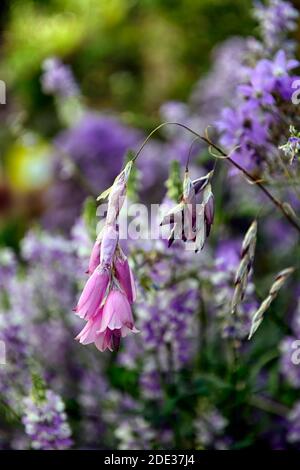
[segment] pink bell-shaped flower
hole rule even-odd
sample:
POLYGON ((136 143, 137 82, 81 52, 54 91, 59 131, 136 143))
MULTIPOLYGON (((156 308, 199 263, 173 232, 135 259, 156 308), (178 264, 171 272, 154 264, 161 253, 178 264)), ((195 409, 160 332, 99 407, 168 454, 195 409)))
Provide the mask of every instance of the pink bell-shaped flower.
POLYGON ((101 304, 105 296, 106 291, 109 283, 110 277, 110 272, 105 268, 98 267, 93 273, 86 283, 77 305, 74 310, 76 314, 81 318, 88 319, 95 315, 101 304))

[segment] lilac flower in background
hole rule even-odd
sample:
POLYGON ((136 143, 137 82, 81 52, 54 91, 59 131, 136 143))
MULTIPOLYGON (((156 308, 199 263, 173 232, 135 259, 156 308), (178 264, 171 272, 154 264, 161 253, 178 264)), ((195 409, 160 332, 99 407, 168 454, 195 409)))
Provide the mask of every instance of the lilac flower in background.
POLYGON ((143 417, 132 417, 131 419, 129 418, 120 423, 118 427, 115 432, 115 435, 119 442, 118 448, 121 450, 146 450, 151 448, 151 442, 155 439, 155 434, 151 428, 151 427, 143 417))
POLYGON ((8 280, 8 279, 12 279, 16 274, 17 266, 17 261, 14 254, 13 253, 10 249, 1 249, 0 254, 0 293, 4 288, 5 290, 5 285, 8 280))
POLYGON ((75 283, 78 278, 79 269, 77 270, 79 263, 74 254, 74 249, 72 243, 60 236, 52 236, 44 232, 39 236, 33 232, 29 232, 23 241, 22 246, 22 254, 24 258, 29 264, 28 272, 26 278, 21 283, 26 291, 26 299, 30 294, 33 300, 31 306, 32 315, 40 316, 41 304, 45 308, 44 312, 52 313, 58 315, 59 312, 64 312, 69 308, 73 306, 73 296, 76 289, 75 283), (36 307, 32 307, 33 303, 36 307))
MULTIPOLYGON (((223 109, 221 113, 221 119, 217 119, 216 126, 221 135, 220 142, 229 152, 238 146, 232 153, 232 158, 237 160, 243 167, 251 171, 267 171, 272 174, 279 168, 274 165, 281 134, 281 120, 282 108, 287 115, 289 107, 293 106, 290 102, 292 91, 292 81, 296 78, 290 74, 299 65, 292 55, 287 54, 286 49, 275 50, 270 54, 266 52, 260 55, 259 60, 253 56, 251 61, 249 60, 253 52, 249 47, 247 57, 251 66, 244 61, 241 65, 244 72, 238 88, 240 93, 235 99, 235 103, 233 107, 223 109)), ((295 27, 295 20, 290 25, 287 19, 296 18, 296 12, 288 2, 273 0, 265 7, 259 4, 255 11, 259 18, 267 20, 263 23, 263 38, 269 37, 268 20, 276 30, 275 37, 282 38, 286 36, 287 32, 295 27), (277 34, 280 29, 280 35, 277 34)))
POLYGON ((279 149, 280 149, 284 152, 285 156, 289 158, 289 163, 292 164, 294 160, 295 157, 298 156, 300 149, 300 138, 299 133, 294 126, 291 125, 289 130, 290 134, 290 136, 285 144, 280 146, 279 149))
MULTIPOLYGON (((32 348, 28 345, 26 332, 24 327, 23 314, 28 313, 31 319, 30 305, 24 304, 24 297, 20 291, 20 284, 16 277, 17 272, 16 267, 16 260, 13 254, 9 250, 4 250, 1 259, 1 263, 0 316, 0 340, 4 342, 5 346, 6 363, 0 365, 0 392, 5 398, 5 402, 14 409, 18 409, 22 392, 29 390, 30 384, 30 378, 27 372, 27 365, 32 353, 32 348)), ((29 294, 28 300, 31 298, 29 294)))
POLYGON ((299 339, 300 335, 300 285, 296 286, 294 296, 294 297, 296 301, 296 307, 293 315, 291 321, 291 326, 294 333, 299 339))
POLYGON ((61 388, 67 387, 66 377, 57 381, 57 371, 63 357, 67 360, 63 363, 66 365, 70 356, 70 345, 69 338, 73 327, 72 323, 66 324, 63 319, 66 309, 70 309, 73 305, 73 298, 78 280, 76 265, 77 261, 70 241, 63 238, 29 232, 23 241, 21 248, 21 256, 27 261, 26 274, 21 270, 19 275, 6 276, 4 282, 6 300, 1 308, 0 323, 0 339, 5 341, 7 353, 7 365, 1 368, 1 390, 12 407, 18 409, 20 401, 20 395, 29 393, 30 383, 30 366, 32 358, 36 355, 49 368, 45 372, 45 377, 61 388))
POLYGON ((124 393, 116 392, 111 392, 108 401, 108 405, 104 415, 105 420, 109 425, 113 425, 118 419, 118 426, 113 426, 116 443, 116 447, 121 450, 146 450, 153 447, 153 443, 159 443, 160 448, 170 448, 173 438, 173 433, 167 426, 163 426, 158 429, 153 427, 147 420, 144 415, 144 410, 141 402, 124 393))
POLYGON ((138 240, 134 244, 130 240, 129 247, 130 258, 134 257, 137 264, 134 269, 139 273, 139 279, 144 281, 148 287, 144 290, 142 281, 138 288, 140 295, 137 300, 135 312, 138 319, 137 323, 141 332, 139 336, 129 339, 124 350, 120 351, 118 358, 119 363, 131 369, 135 369, 138 363, 142 369, 139 384, 144 396, 149 399, 160 400, 162 396, 162 378, 161 374, 165 377, 189 365, 195 352, 199 331, 197 320, 197 311, 199 304, 199 292, 197 283, 187 271, 186 280, 176 282, 184 266, 192 271, 195 260, 189 252, 183 252, 176 244, 166 253, 166 244, 162 241, 149 240, 147 245, 141 241, 145 254, 134 254, 139 245, 138 240), (143 262, 148 256, 158 258, 153 265, 143 262))
POLYGON ((225 429, 228 424, 227 420, 223 417, 217 409, 212 409, 201 412, 199 418, 197 416, 194 424, 196 433, 196 439, 198 448, 221 450, 226 450, 230 441, 224 434, 225 429))
POLYGON ((143 335, 145 342, 145 350, 156 355, 163 370, 168 370, 171 362, 175 370, 187 363, 191 357, 193 346, 193 338, 197 334, 197 329, 194 324, 194 314, 197 303, 197 289, 192 282, 188 289, 185 285, 178 286, 178 291, 166 296, 165 292, 158 292, 153 296, 152 300, 148 299, 147 305, 140 304, 137 313, 142 316, 139 326, 143 335))
POLYGON ((281 372, 286 381, 291 385, 297 389, 300 385, 300 368, 298 363, 293 362, 293 357, 296 353, 295 349, 295 345, 297 345, 297 337, 293 337, 289 336, 284 338, 280 345, 280 350, 281 354, 280 365, 281 372))
POLYGON ((241 85, 239 89, 242 94, 242 98, 237 102, 235 108, 225 108, 222 112, 221 119, 217 121, 217 127, 221 135, 221 142, 224 147, 230 150, 237 146, 239 147, 232 154, 245 168, 252 169, 260 165, 264 162, 272 162, 277 152, 277 148, 274 144, 273 136, 269 130, 275 129, 280 115, 280 110, 275 103, 274 97, 277 92, 281 95, 282 100, 287 101, 291 94, 291 78, 284 73, 280 76, 274 77, 270 76, 271 71, 276 65, 277 57, 274 62, 266 61, 260 61, 254 69, 249 69, 249 76, 250 82, 241 85), (264 73, 262 79, 260 77, 262 71, 261 68, 269 70, 266 80, 264 73))
POLYGON ((269 64, 267 60, 260 60, 257 64, 254 70, 252 70, 249 79, 250 83, 247 85, 239 85, 239 91, 246 100, 251 104, 253 108, 257 107, 258 105, 263 106, 272 106, 275 102, 274 98, 271 93, 273 89, 273 84, 274 80, 270 74, 270 68, 269 64))
POLYGON ((72 444, 71 431, 66 417, 64 404, 61 397, 50 390, 45 391, 45 398, 38 403, 34 401, 32 397, 28 397, 24 399, 24 414, 22 421, 25 427, 26 434, 31 438, 31 448, 38 450, 61 450, 70 448, 72 444))
POLYGON ((291 156, 290 157, 292 161, 294 157, 299 152, 300 148, 300 138, 298 137, 292 136, 291 138, 290 136, 286 145, 279 147, 284 151, 287 156, 291 156))
POLYGON ((140 377, 139 383, 141 390, 143 394, 146 399, 155 400, 161 401, 163 399, 162 380, 160 373, 157 369, 157 365, 154 358, 149 357, 149 359, 145 362, 142 373, 140 377))
POLYGON ((218 271, 224 272, 225 271, 235 272, 240 261, 240 249, 242 240, 236 240, 228 239, 230 240, 225 240, 219 243, 216 249, 216 264, 218 271))
POLYGON ((265 223, 263 227, 262 227, 266 235, 274 247, 280 248, 281 252, 288 252, 294 245, 297 239, 297 234, 293 231, 292 227, 288 227, 282 220, 273 218, 268 218, 265 223))
POLYGON ((61 98, 66 98, 71 96, 75 96, 79 94, 79 88, 74 78, 72 71, 70 67, 62 63, 60 59, 53 57, 45 60, 43 64, 43 74, 41 80, 43 91, 47 94, 56 95, 61 98))
POLYGON ((202 124, 204 128, 212 123, 219 114, 221 108, 231 102, 236 94, 236 86, 245 78, 246 69, 243 65, 247 52, 247 44, 245 38, 233 37, 223 42, 221 45, 217 45, 212 54, 212 66, 208 74, 197 83, 194 90, 191 95, 190 106, 194 113, 203 117, 207 122, 202 124))
MULTIPOLYGON (((261 2, 255 2, 255 7, 253 12, 254 16, 259 22, 261 34, 265 45, 270 51, 282 46, 285 42, 287 33, 295 31, 297 24, 297 20, 299 16, 298 12, 294 7, 291 2, 280 0, 268 0, 265 5, 261 2)), ((287 46, 292 45, 289 42, 287 46)))
MULTIPOLYGON (((199 80, 195 86, 188 103, 171 101, 162 105, 160 112, 162 120, 182 123, 194 129, 204 130, 215 121, 220 112, 221 107, 232 101, 236 94, 236 87, 245 78, 246 68, 242 66, 247 52, 247 45, 245 39, 236 37, 227 40, 220 45, 217 45, 212 54, 212 67, 208 74, 199 80)), ((183 157, 185 160, 190 144, 190 136, 185 130, 170 126, 164 131, 169 138, 170 145, 175 144, 178 148, 182 148, 183 157)), ((195 144, 195 152, 203 147, 202 143, 198 143, 198 148, 195 144)))
POLYGON ((0 392, 1 396, 5 397, 4 402, 17 412, 20 406, 20 400, 22 397, 22 393, 27 393, 30 389, 30 377, 28 373, 28 362, 32 356, 32 348, 28 344, 26 334, 21 319, 17 319, 8 312, 4 315, 1 311, 0 324, 0 340, 5 342, 6 350, 6 364, 0 365, 0 392))
POLYGON ((99 359, 91 361, 90 360, 89 367, 83 371, 81 371, 79 388, 78 399, 83 417, 80 424, 80 432, 84 444, 90 448, 99 448, 101 442, 103 442, 106 429, 106 424, 104 421, 103 410, 105 406, 106 399, 110 392, 110 388, 107 382, 103 371, 99 365, 99 359))
POLYGON ((230 156, 245 168, 251 170, 260 164, 260 157, 258 152, 259 148, 267 144, 268 132, 271 116, 261 116, 260 110, 253 103, 243 102, 236 109, 226 108, 222 111, 220 120, 215 123, 221 135, 221 144, 226 148, 231 150, 237 147, 230 156), (260 116, 255 116, 255 107, 260 116))

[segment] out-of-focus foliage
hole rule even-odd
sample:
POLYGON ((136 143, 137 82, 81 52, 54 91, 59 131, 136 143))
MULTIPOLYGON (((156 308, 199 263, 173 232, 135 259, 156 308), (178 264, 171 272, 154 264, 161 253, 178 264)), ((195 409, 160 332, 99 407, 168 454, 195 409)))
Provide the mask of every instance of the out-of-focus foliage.
POLYGON ((252 24, 249 13, 250 0, 235 2, 231 0, 150 1, 124 0, 52 0, 48 1, 16 0, 8 3, 2 36, 3 40, 1 74, 7 79, 14 97, 19 95, 36 117, 43 102, 39 92, 38 79, 41 63, 47 56, 58 55, 72 64, 87 100, 92 106, 111 107, 126 112, 132 112, 144 115, 149 111, 155 112, 160 104, 167 99, 174 98, 184 99, 195 81, 208 67, 211 51, 214 45, 230 35, 250 33, 252 24))

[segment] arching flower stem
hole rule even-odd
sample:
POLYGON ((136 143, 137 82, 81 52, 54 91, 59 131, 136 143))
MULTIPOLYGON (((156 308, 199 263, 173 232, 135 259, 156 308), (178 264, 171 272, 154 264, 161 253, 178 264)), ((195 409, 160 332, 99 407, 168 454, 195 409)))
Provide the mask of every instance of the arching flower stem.
POLYGON ((168 125, 175 125, 180 127, 186 130, 205 143, 210 147, 216 150, 219 155, 211 155, 215 158, 218 158, 226 160, 232 165, 240 171, 246 178, 249 181, 253 184, 257 185, 261 190, 277 208, 281 211, 284 216, 295 229, 300 233, 300 225, 295 218, 289 208, 273 195, 264 185, 261 180, 256 179, 256 178, 228 155, 218 146, 211 141, 208 137, 203 136, 189 127, 184 124, 176 122, 164 122, 152 130, 143 142, 133 158, 132 160, 133 164, 137 159, 148 142, 156 132, 157 132, 162 128, 168 125))

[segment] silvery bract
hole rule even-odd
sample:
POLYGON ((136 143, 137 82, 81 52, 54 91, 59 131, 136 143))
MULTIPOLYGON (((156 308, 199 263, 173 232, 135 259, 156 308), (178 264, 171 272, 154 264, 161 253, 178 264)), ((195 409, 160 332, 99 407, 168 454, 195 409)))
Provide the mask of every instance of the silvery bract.
POLYGON ((257 228, 257 223, 255 220, 250 226, 245 236, 242 244, 241 255, 241 259, 240 263, 236 272, 234 283, 234 291, 232 299, 231 308, 231 313, 235 313, 238 305, 242 302, 246 291, 248 282, 249 274, 253 264, 254 257, 256 244, 257 228))
POLYGON ((214 217, 214 201, 210 181, 213 174, 213 170, 203 177, 192 181, 186 169, 183 184, 183 190, 180 203, 168 212, 162 219, 161 225, 168 225, 172 226, 171 233, 168 240, 169 248, 175 240, 179 239, 185 242, 190 241, 195 242, 195 250, 196 252, 202 249, 206 239, 210 232, 214 217), (202 201, 197 201, 197 195, 202 196, 202 201))
POLYGON ((263 316, 264 314, 270 306, 273 301, 276 297, 279 291, 285 283, 290 275, 294 272, 294 267, 290 267, 285 269, 278 273, 276 277, 274 282, 271 287, 268 295, 261 304, 257 311, 255 313, 253 317, 249 336, 249 340, 257 330, 263 320, 263 316))

